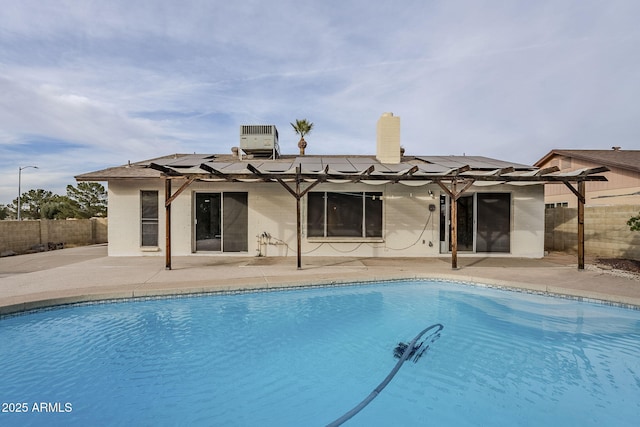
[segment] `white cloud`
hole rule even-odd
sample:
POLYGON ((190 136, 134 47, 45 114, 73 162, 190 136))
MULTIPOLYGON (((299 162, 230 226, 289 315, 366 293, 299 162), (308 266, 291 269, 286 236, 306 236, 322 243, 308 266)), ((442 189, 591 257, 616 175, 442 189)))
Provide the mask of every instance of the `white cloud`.
POLYGON ((633 0, 591 1, 521 1, 486 4, 470 0, 425 2, 379 3, 351 0, 342 2, 282 1, 267 5, 258 1, 93 1, 11 0, 4 2, 0 22, 0 176, 0 204, 15 198, 13 184, 16 166, 32 162, 43 165, 34 184, 64 189, 78 173, 175 152, 227 152, 237 141, 240 124, 267 123, 279 126, 282 150, 295 153, 297 139, 288 122, 304 117, 317 124, 309 139, 308 153, 372 153, 375 148, 375 123, 382 112, 391 111, 402 118, 402 143, 410 154, 475 154, 532 164, 552 148, 606 148, 615 145, 638 150, 640 76, 640 31, 635 21, 640 11, 640 3, 633 0))

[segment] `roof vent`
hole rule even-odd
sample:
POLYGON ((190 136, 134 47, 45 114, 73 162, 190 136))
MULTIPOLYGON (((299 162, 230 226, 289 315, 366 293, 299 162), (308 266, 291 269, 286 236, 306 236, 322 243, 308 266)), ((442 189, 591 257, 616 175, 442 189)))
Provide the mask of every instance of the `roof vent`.
POLYGON ((278 133, 275 125, 242 125, 240 129, 240 149, 247 154, 251 154, 257 157, 269 157, 274 159, 280 157, 280 152, 278 142, 278 133))

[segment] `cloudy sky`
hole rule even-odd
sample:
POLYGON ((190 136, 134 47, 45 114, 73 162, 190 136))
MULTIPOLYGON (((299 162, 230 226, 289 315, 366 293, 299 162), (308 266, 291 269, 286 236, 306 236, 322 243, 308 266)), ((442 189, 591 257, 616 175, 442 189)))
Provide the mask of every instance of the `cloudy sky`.
POLYGON ((307 154, 373 154, 375 150, 375 124, 381 113, 392 112, 401 118, 401 138, 407 154, 446 155, 482 155, 531 165, 553 148, 607 149, 615 145, 640 150, 640 0, 400 0, 396 1, 332 0, 223 1, 213 0, 3 0, 0 16, 0 205, 17 198, 18 166, 38 165, 22 171, 22 191, 40 187, 64 195, 66 184, 75 184, 73 175, 172 153, 227 153, 238 143, 241 124, 274 124, 279 128, 281 152, 295 154, 297 138, 289 123, 305 117, 316 125, 308 140, 307 154))

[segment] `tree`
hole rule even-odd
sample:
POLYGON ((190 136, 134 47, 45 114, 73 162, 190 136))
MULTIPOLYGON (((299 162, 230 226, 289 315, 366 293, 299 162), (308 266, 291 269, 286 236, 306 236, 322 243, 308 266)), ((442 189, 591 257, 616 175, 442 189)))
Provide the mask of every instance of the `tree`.
POLYGON ((296 134, 300 135, 300 139, 298 143, 298 147, 300 148, 300 155, 305 155, 305 149, 307 145, 306 141, 304 140, 304 136, 310 133, 313 128, 313 123, 309 123, 307 119, 297 119, 295 123, 290 123, 296 133, 296 134))
MULTIPOLYGON (((88 183, 82 182, 76 188, 71 185, 67 186, 67 196, 61 196, 42 189, 31 190, 21 195, 21 216, 26 219, 55 219, 78 218, 106 217, 107 212, 107 194, 105 189, 101 184, 93 182, 88 183)), ((0 206, 0 220, 15 214, 17 218, 17 197, 10 206, 0 206)))
POLYGON ((9 217, 10 213, 10 208, 7 206, 0 204, 0 220, 3 220, 9 217))
POLYGON ((627 225, 629 225, 631 231, 640 231, 640 212, 639 214, 635 216, 630 218, 627 222, 627 225))
POLYGON ((41 210, 41 219, 65 219, 78 217, 79 205, 73 200, 66 196, 55 195, 52 199, 42 205, 41 210))
MULTIPOLYGON (((50 191, 39 189, 33 190, 33 189, 21 195, 21 217, 29 219, 41 219, 41 210, 43 205, 53 200, 55 195, 50 191)), ((14 202, 17 210, 17 198, 14 202)))
POLYGON ((66 186, 67 196, 71 201, 77 205, 75 218, 107 217, 107 193, 104 187, 100 183, 94 182, 80 182, 76 188, 71 185, 66 186))

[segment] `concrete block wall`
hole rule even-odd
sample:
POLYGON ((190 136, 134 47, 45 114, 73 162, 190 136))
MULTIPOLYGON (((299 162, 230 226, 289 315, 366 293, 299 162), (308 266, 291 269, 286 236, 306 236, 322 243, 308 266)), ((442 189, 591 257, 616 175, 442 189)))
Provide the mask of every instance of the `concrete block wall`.
POLYGON ((95 241, 93 244, 108 243, 108 218, 97 218, 92 220, 92 235, 95 241))
POLYGON ((106 218, 95 219, 47 220, 0 221, 0 253, 8 252, 23 253, 30 250, 33 246, 51 243, 64 243, 65 245, 80 246, 107 242, 108 222, 106 218))
POLYGON ((41 238, 42 242, 64 243, 67 245, 82 245, 103 243, 107 242, 106 233, 107 235, 107 218, 99 219, 84 219, 86 220, 71 219, 63 221, 59 220, 41 220, 41 238))
MULTIPOLYGON (((640 259, 640 232, 630 231, 627 221, 640 212, 640 205, 613 205, 609 206, 585 206, 585 251, 587 256, 640 259)), ((577 252, 577 208, 548 208, 545 212, 545 250, 554 251, 561 251, 573 253, 577 252)))
POLYGON ((0 221, 0 254, 10 251, 18 253, 22 253, 30 249, 33 245, 40 244, 40 221, 35 221, 27 220, 25 221, 0 221))

